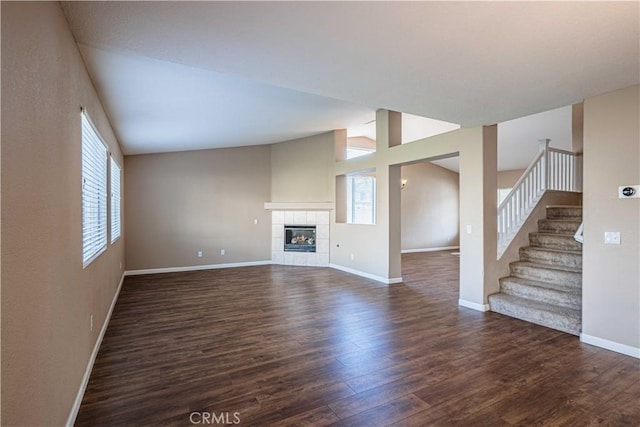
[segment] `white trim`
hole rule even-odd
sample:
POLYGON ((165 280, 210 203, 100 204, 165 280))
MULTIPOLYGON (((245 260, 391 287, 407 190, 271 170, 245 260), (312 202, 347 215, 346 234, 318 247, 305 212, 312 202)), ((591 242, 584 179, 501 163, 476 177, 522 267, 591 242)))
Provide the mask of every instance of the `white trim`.
POLYGON ((98 352, 102 342, 109 323, 120 292, 124 281, 125 273, 123 273, 120 281, 113 298, 108 312, 96 341, 85 371, 84 376, 65 426, 72 427, 75 423, 90 377, 98 352))
POLYGON ((92 256, 85 262, 83 262, 83 269, 85 269, 87 267, 96 259, 103 253, 107 250, 107 243, 105 242, 104 246, 97 252, 92 256))
POLYGON ((459 306, 461 306, 479 311, 484 312, 491 310, 489 304, 480 304, 465 300, 459 298, 458 302, 459 306))
POLYGON ((574 235, 574 239, 578 242, 580 243, 584 243, 584 239, 583 232, 584 222, 581 222, 581 223, 578 229, 574 235))
POLYGON ((165 273, 178 272, 193 271, 214 269, 231 268, 252 266, 267 265, 273 264, 271 260, 267 260, 263 261, 244 262, 222 264, 200 265, 180 267, 173 267, 149 269, 133 270, 125 271, 124 275, 128 276, 165 273))
POLYGON ((424 248, 410 249, 405 249, 400 252, 404 254, 407 253, 412 253, 433 252, 438 251, 451 250, 460 249, 460 246, 449 246, 445 247, 424 248))
POLYGON ((582 333, 580 335, 580 341, 586 344, 592 345, 629 356, 640 359, 640 348, 638 348, 619 343, 601 338, 582 333))
POLYGON ((264 210, 301 210, 312 211, 333 210, 335 206, 333 202, 264 202, 264 210))
POLYGON ((330 263, 328 267, 345 272, 363 277, 377 281, 386 284, 393 284, 402 283, 403 280, 402 277, 390 278, 386 278, 354 269, 336 264, 330 263))

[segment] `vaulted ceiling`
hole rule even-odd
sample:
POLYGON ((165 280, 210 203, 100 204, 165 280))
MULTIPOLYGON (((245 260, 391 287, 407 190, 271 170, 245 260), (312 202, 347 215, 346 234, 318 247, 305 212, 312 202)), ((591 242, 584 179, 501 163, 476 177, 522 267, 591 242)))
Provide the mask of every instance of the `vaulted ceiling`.
POLYGON ((375 109, 386 108, 467 126, 492 124, 576 103, 588 97, 640 83, 639 2, 264 2, 63 2, 63 10, 126 154, 131 154, 271 143, 362 124, 372 119, 375 109))

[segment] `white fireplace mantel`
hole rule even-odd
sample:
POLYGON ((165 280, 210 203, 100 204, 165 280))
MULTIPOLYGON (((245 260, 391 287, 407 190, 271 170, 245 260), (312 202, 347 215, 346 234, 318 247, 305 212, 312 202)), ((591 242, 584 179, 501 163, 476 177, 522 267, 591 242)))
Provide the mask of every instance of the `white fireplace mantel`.
POLYGON ((333 202, 265 202, 263 207, 267 210, 273 210, 284 211, 291 210, 314 211, 320 211, 333 210, 335 206, 333 202))

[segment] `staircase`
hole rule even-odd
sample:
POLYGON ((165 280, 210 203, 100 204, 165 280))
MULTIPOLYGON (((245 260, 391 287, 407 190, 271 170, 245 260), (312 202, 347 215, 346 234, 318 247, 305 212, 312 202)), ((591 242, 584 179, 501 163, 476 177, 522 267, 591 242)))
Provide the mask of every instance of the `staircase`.
POLYGON ((582 245, 573 238, 582 221, 582 206, 548 206, 546 210, 546 219, 538 221, 538 231, 529 235, 530 246, 520 248, 520 260, 510 264, 510 276, 499 279, 501 292, 489 296, 489 303, 492 311, 576 335, 581 331, 582 249, 582 245))

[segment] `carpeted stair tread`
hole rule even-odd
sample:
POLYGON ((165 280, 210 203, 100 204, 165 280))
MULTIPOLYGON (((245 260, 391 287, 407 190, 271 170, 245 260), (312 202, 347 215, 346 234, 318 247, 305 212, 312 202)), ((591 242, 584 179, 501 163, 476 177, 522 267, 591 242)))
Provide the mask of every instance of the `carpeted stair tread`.
POLYGON ((582 219, 566 219, 542 219, 538 221, 538 231, 543 233, 556 234, 561 234, 574 235, 577 230, 582 222, 582 219))
POLYGON ((516 296, 503 293, 490 295, 489 299, 492 311, 496 312, 544 326, 579 336, 581 329, 581 310, 544 303, 516 296))
POLYGON ((579 275, 582 271, 582 269, 577 267, 560 266, 554 265, 546 265, 538 263, 526 261, 517 261, 510 264, 514 265, 515 264, 532 268, 536 268, 541 269, 559 271, 564 272, 579 273, 579 275))
POLYGON ((552 248, 547 248, 536 246, 527 246, 520 248, 523 249, 539 250, 541 251, 550 252, 558 254, 565 254, 582 255, 582 251, 580 250, 568 250, 552 248))
POLYGON ((556 205, 554 206, 547 206, 546 208, 547 216, 546 214, 547 219, 582 219, 582 206, 568 206, 556 205))
POLYGON ((567 234, 557 233, 553 233, 543 232, 537 231, 539 232, 533 232, 529 234, 531 235, 542 236, 554 238, 560 238, 573 239, 575 233, 570 233, 572 234, 566 233, 567 234))
POLYGON ((500 279, 500 290, 504 293, 551 304, 577 309, 581 309, 581 289, 573 286, 567 286, 562 284, 545 282, 510 276, 500 279))
POLYGON ((564 266, 572 268, 581 268, 582 264, 582 252, 575 250, 563 250, 552 248, 533 246, 521 247, 519 251, 521 261, 532 262, 547 266, 564 266))
POLYGON ((547 282, 517 277, 512 276, 508 276, 500 279, 500 281, 512 281, 521 283, 525 285, 565 292, 577 294, 581 294, 581 288, 576 287, 563 284, 547 282))
POLYGON ((568 286, 580 287, 582 279, 581 269, 562 266, 555 266, 523 261, 519 261, 510 264, 510 268, 511 276, 514 276, 538 281, 562 283, 568 286))
POLYGON ((572 250, 576 251, 582 248, 581 244, 574 239, 573 234, 569 235, 567 234, 549 233, 533 232, 529 234, 530 246, 540 247, 563 250, 572 250))

